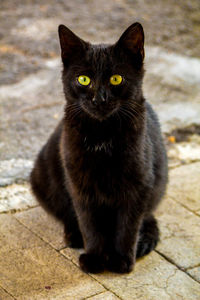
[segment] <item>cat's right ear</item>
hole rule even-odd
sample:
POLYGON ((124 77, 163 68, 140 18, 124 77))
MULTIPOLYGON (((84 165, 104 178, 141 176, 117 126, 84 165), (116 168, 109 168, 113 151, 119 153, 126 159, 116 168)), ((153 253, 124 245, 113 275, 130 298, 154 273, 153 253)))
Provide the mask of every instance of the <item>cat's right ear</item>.
POLYGON ((58 29, 59 39, 60 39, 61 53, 62 60, 64 64, 68 64, 72 58, 76 55, 78 55, 84 48, 84 44, 86 44, 85 42, 76 35, 69 29, 65 26, 63 25, 59 25, 58 29))
POLYGON ((127 28, 120 38, 116 44, 116 47, 122 48, 129 51, 129 53, 133 54, 136 57, 141 59, 142 62, 144 58, 144 33, 142 25, 140 23, 136 22, 127 28))

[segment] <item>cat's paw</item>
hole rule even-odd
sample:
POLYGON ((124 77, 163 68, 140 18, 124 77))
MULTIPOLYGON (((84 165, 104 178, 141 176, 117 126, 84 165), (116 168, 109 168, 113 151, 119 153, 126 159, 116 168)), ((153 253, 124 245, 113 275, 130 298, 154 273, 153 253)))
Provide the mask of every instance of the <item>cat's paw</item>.
POLYGON ((125 255, 123 256, 119 254, 115 253, 111 253, 113 254, 110 254, 109 259, 108 259, 106 267, 109 271, 117 273, 128 273, 132 271, 133 267, 133 259, 130 257, 125 255))
POLYGON ((104 271, 104 261, 103 257, 95 254, 81 254, 79 258, 79 260, 80 266, 83 271, 87 273, 99 273, 104 271))
POLYGON ((147 238, 143 238, 142 241, 139 241, 137 247, 136 258, 139 258, 148 254, 153 250, 154 250, 156 246, 158 241, 154 239, 150 239, 149 237, 145 237, 147 238))
POLYGON ((156 220, 152 215, 145 220, 144 221, 140 230, 139 236, 139 240, 137 245, 136 258, 139 258, 149 253, 153 250, 154 250, 159 240, 159 231, 156 220))

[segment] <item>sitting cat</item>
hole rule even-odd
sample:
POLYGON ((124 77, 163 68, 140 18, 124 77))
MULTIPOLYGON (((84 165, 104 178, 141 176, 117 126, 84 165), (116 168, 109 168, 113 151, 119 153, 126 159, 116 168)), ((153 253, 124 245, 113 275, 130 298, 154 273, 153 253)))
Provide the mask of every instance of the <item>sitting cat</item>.
POLYGON ((144 50, 144 35, 142 26, 138 23, 133 23, 122 35, 114 45, 93 45, 84 41, 63 25, 59 25, 59 33, 63 66, 62 78, 66 103, 64 117, 39 154, 31 175, 32 190, 43 207, 64 223, 67 242, 72 248, 84 247, 85 253, 80 256, 79 260, 81 268, 86 272, 96 273, 101 272, 105 269, 115 272, 122 273, 130 272, 137 258, 145 255, 155 248, 159 238, 159 232, 157 223, 152 213, 163 196, 166 188, 167 180, 167 158, 160 131, 159 123, 156 115, 149 103, 145 101, 142 90, 144 50))

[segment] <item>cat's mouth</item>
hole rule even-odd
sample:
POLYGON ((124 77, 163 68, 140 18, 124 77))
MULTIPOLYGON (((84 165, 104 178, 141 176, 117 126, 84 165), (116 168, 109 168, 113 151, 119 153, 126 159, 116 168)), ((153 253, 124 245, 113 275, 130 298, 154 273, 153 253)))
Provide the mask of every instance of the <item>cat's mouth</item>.
POLYGON ((108 119, 110 117, 117 113, 117 112, 119 108, 119 103, 115 103, 115 105, 112 105, 112 104, 99 107, 89 107, 85 105, 83 102, 81 106, 83 110, 83 111, 92 118, 100 121, 101 122, 108 119))

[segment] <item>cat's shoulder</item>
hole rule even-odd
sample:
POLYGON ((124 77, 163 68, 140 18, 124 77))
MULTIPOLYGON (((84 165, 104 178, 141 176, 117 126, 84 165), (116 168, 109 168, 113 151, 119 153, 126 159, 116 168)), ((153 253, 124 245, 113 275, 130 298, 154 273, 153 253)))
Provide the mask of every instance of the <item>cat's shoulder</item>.
POLYGON ((147 114, 147 119, 148 123, 149 123, 155 126, 160 127, 160 126, 157 114, 150 103, 146 101, 145 102, 145 106, 147 114))

